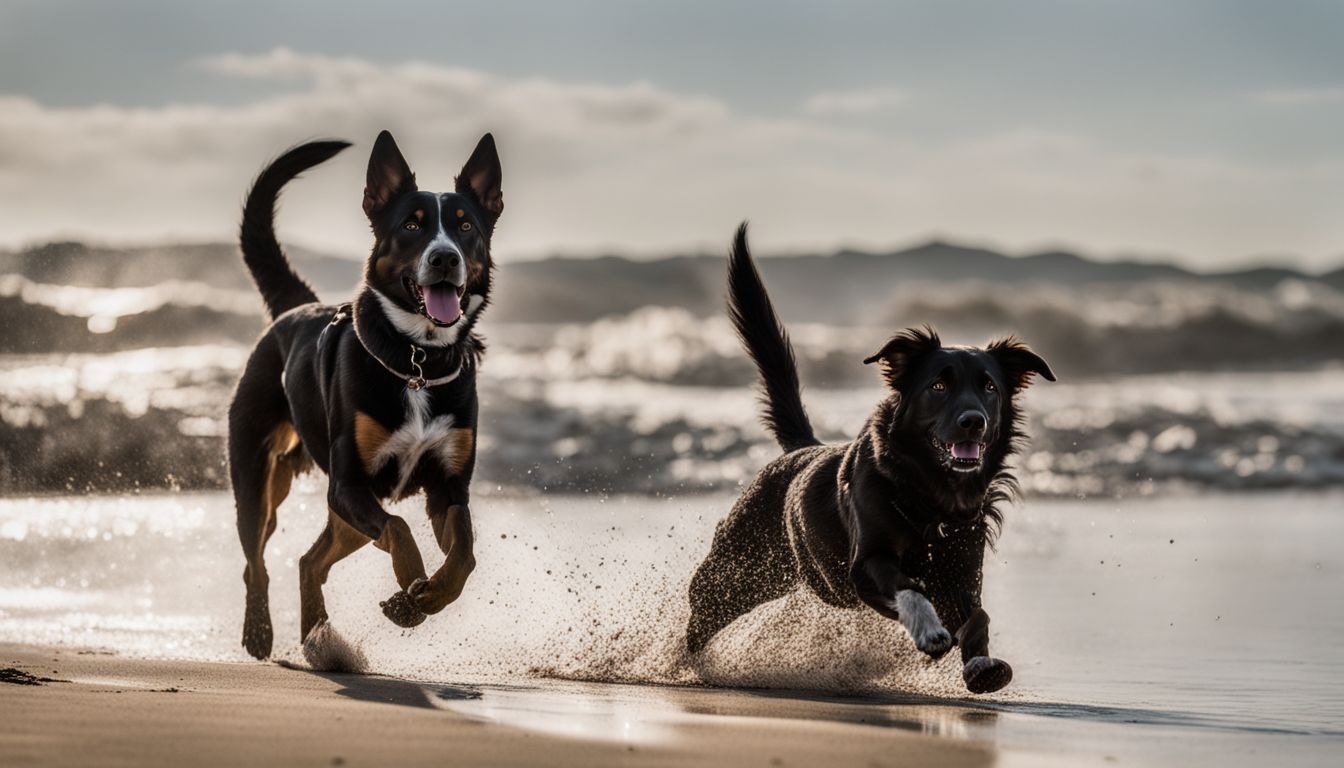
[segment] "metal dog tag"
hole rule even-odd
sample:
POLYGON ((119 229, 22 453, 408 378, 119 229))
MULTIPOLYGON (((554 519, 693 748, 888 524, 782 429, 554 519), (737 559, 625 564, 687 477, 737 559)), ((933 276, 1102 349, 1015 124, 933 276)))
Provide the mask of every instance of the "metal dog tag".
POLYGON ((413 391, 418 391, 424 388, 427 384, 421 364, 427 356, 425 350, 415 345, 411 345, 411 354, 410 358, 412 367, 415 372, 413 376, 407 378, 407 387, 413 391))

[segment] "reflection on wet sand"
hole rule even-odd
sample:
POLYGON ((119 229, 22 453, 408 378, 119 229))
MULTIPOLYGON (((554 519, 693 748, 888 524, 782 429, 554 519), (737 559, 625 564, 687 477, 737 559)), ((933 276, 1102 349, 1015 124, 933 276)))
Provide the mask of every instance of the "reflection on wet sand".
POLYGON ((1251 756, 1272 748, 1284 756, 1309 755, 1311 750, 1344 737, 1344 732, 1321 734, 1235 727, 1215 719, 1140 708, 1102 707, 1051 702, 1011 702, 946 699, 909 695, 836 696, 803 691, 725 689, 675 686, 638 686, 546 680, 533 685, 482 685, 418 682, 378 677, 319 674, 341 685, 337 695, 403 706, 446 710, 481 723, 573 739, 660 746, 683 744, 705 731, 734 731, 757 725, 794 733, 826 724, 866 727, 856 738, 875 738, 883 730, 896 730, 963 744, 984 750, 985 765, 1039 764, 1022 753, 1049 742, 1075 764, 1114 760, 1116 755, 1173 761, 1182 764, 1238 765, 1237 755, 1251 756))

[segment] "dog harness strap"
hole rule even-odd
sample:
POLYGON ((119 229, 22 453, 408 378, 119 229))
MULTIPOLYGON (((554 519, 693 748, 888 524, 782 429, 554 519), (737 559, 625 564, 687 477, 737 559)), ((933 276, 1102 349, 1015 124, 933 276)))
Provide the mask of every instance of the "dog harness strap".
MULTIPOLYGON (((352 324, 356 337, 367 354, 380 364, 384 369, 406 382, 409 389, 415 391, 452 382, 459 377, 467 360, 466 356, 453 372, 445 376, 431 379, 425 378, 421 364, 425 361, 427 354, 424 349, 414 344, 410 344, 410 363, 413 370, 413 374, 405 374, 388 364, 371 351, 360 336, 357 324, 352 324)), ((339 306, 328 327, 336 326, 353 316, 352 304, 347 303, 339 306)))
POLYGON ((950 523, 936 519, 922 524, 911 518, 902 507, 892 502, 891 506, 897 513, 903 519, 919 532, 922 539, 928 542, 945 539, 952 535, 966 531, 973 530, 983 522, 983 514, 975 520, 955 523, 950 523))

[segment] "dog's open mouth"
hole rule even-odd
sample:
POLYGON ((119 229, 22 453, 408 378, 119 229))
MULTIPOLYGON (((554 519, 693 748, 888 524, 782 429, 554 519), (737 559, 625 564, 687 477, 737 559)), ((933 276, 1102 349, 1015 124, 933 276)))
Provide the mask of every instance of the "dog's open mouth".
POLYGON ((442 327, 451 326, 459 320, 463 313, 463 299, 466 285, 458 286, 445 281, 429 285, 421 285, 409 278, 404 278, 408 294, 416 300, 419 312, 436 325, 442 327))
POLYGON ((934 446, 944 464, 948 466, 955 471, 964 472, 969 472, 977 470, 982 466, 986 444, 978 441, 961 441, 949 443, 933 438, 934 446))
POLYGON ((966 467, 977 468, 981 464, 985 445, 984 443, 970 441, 954 442, 948 446, 954 468, 966 467))

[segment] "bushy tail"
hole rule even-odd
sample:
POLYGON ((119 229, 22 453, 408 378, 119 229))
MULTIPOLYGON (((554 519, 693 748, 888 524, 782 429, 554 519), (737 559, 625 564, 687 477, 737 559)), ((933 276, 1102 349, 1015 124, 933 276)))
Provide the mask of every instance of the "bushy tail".
POLYGON ((796 360, 787 333, 778 319, 764 285, 749 252, 747 242, 747 226, 744 222, 738 229, 729 262, 728 279, 729 290, 728 313, 738 335, 759 370, 764 423, 786 452, 819 444, 802 403, 796 360))
POLYGON ((261 293, 269 314, 273 318, 297 306, 318 301, 315 291, 294 270, 276 238, 274 227, 275 209, 282 187, 301 173, 329 159, 349 146, 349 142, 328 140, 307 143, 291 148, 266 167, 256 179, 246 199, 240 230, 240 243, 244 261, 261 293))

